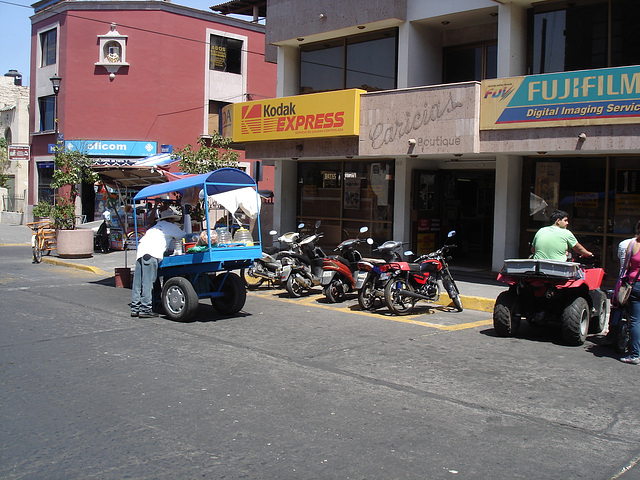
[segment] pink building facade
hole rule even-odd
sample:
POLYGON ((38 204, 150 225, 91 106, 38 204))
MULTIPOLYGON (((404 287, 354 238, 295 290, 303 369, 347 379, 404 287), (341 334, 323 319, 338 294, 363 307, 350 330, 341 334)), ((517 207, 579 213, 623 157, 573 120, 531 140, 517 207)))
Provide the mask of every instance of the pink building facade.
MULTIPOLYGON (((231 103, 276 96, 276 64, 265 62, 264 26, 258 24, 156 0, 136 1, 63 1, 44 1, 34 4, 35 13, 32 18, 30 123, 32 158, 29 167, 29 206, 51 197, 50 181, 53 170, 53 155, 51 147, 55 142, 56 132, 67 148, 84 148, 97 165, 130 165, 141 158, 196 144, 199 139, 220 130, 222 107, 231 103), (61 78, 59 92, 55 94, 50 78, 56 75, 61 78)), ((254 171, 253 160, 247 160, 240 151, 240 164, 254 171)), ((272 189, 273 176, 268 174, 259 188, 272 189)), ((90 192, 83 192, 83 203, 91 204, 90 192)))

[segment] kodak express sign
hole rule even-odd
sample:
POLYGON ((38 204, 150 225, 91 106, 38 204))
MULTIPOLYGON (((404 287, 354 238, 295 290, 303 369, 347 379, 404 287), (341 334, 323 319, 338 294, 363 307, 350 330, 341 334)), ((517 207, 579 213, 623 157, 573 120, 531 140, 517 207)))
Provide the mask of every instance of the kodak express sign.
POLYGON ((232 138, 234 142, 241 142, 341 136, 358 136, 359 130, 360 95, 365 91, 356 89, 246 102, 233 104, 223 107, 223 137, 232 138))

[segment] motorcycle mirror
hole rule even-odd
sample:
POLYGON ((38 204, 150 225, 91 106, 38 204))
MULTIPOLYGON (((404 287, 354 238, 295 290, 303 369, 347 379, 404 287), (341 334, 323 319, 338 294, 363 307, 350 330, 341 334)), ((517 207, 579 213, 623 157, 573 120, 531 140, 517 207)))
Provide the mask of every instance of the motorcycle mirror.
POLYGON ((277 235, 278 232, 276 230, 272 230, 268 233, 272 236, 277 235))
POLYGON ((300 223, 299 225, 298 223, 297 229, 300 230, 305 227, 304 223, 300 223))
POLYGON ((360 228, 360 233, 366 233, 368 231, 368 227, 364 226, 360 228))
POLYGON ((453 237, 456 233, 456 232, 457 231, 453 230, 449 232, 448 235, 449 238, 453 237))
POLYGON ((321 224, 321 220, 317 220, 315 224, 315 229, 317 230, 321 224))
POLYGON ((404 255, 407 256, 413 256, 414 254, 414 252, 410 250, 408 250, 404 252, 404 255))

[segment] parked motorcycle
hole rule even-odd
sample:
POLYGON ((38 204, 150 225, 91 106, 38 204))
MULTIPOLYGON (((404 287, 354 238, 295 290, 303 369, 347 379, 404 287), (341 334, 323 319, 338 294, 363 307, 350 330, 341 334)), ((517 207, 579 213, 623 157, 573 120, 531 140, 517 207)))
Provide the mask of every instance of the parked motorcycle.
MULTIPOLYGON (((362 242, 358 235, 356 238, 348 239, 340 243, 334 250, 340 252, 340 255, 327 257, 323 260, 323 271, 321 284, 323 288, 323 292, 329 302, 332 303, 343 301, 347 293, 353 291, 356 283, 353 275, 357 268, 358 263, 362 258, 362 256, 356 247, 362 242)), ((367 226, 360 228, 359 234, 365 233, 369 230, 367 226)))
MULTIPOLYGON (((294 253, 299 253, 299 249, 296 243, 300 235, 300 230, 305 226, 301 222, 295 232, 287 232, 276 239, 280 247, 263 248, 262 257, 255 260, 253 266, 241 270, 241 275, 248 289, 253 289, 258 288, 266 281, 269 285, 273 287, 281 284, 285 284, 290 272, 290 266, 283 271, 283 264, 282 260, 289 252, 294 253)), ((273 236, 277 235, 277 231, 273 230, 268 233, 273 236)), ((290 263, 285 260, 287 266, 290 263)))
MULTIPOLYGON (((543 325, 558 326, 566 343, 570 345, 582 345, 588 333, 600 333, 605 326, 609 302, 605 293, 600 288, 605 273, 602 268, 594 268, 585 264, 574 262, 531 259, 508 259, 496 279, 509 285, 509 289, 498 296, 494 308, 493 319, 495 334, 502 336, 516 336, 523 317, 532 325, 543 325)), ((592 256, 591 262, 595 261, 592 256)))
POLYGON ((323 235, 317 231, 321 223, 319 219, 315 225, 315 233, 305 238, 298 243, 301 253, 299 254, 287 254, 288 259, 292 261, 290 274, 286 282, 286 288, 290 296, 294 298, 300 297, 305 290, 309 290, 322 282, 323 264, 326 255, 320 247, 316 246, 317 242, 323 235))
MULTIPOLYGON (((357 263, 358 272, 356 276, 356 282, 355 289, 358 293, 358 302, 362 310, 369 310, 378 308, 384 305, 384 288, 389 277, 389 268, 391 262, 398 262, 403 260, 399 252, 404 242, 392 241, 386 241, 380 246, 373 248, 373 252, 378 252, 382 255, 383 259, 364 259, 357 263)), ((373 245, 374 243, 372 239, 368 238, 366 243, 373 245)))
MULTIPOLYGON (((448 262, 451 258, 446 256, 447 252, 456 246, 446 244, 436 251, 419 257, 413 263, 401 262, 390 263, 391 276, 385 287, 385 303, 392 312, 399 315, 405 315, 411 313, 417 301, 422 300, 434 302, 439 299, 441 292, 439 279, 458 312, 464 311, 458 289, 448 267, 448 262)), ((455 231, 450 231, 447 237, 451 238, 455 235, 455 231)))

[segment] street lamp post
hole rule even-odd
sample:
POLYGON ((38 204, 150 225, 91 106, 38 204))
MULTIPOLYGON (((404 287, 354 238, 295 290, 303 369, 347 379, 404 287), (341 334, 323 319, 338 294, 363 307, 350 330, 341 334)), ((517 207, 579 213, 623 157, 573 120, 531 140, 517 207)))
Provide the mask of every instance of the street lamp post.
POLYGON ((60 88, 60 84, 62 79, 56 73, 50 80, 52 84, 55 98, 54 113, 55 143, 57 147, 58 139, 58 95, 60 88))
MULTIPOLYGON (((56 166, 59 136, 58 123, 58 94, 60 89, 61 77, 56 73, 50 80, 52 84, 54 95, 54 103, 55 101, 54 110, 54 127, 55 131, 54 146, 54 150, 53 154, 54 158, 54 171, 56 166)), ((53 192, 53 203, 56 204, 56 194, 57 193, 53 192)))

